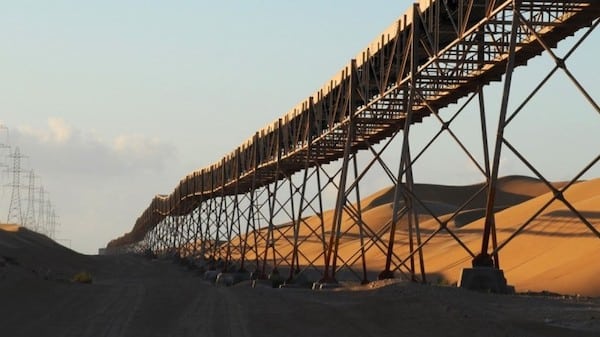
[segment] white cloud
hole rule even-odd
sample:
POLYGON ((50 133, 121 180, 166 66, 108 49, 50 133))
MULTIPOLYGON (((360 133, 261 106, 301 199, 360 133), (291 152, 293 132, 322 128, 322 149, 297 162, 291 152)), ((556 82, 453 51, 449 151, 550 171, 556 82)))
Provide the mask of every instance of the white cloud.
POLYGON ((20 146, 23 153, 31 158, 31 162, 36 164, 36 170, 53 172, 59 174, 94 176, 129 174, 132 170, 151 171, 160 171, 165 168, 165 163, 173 159, 176 153, 173 146, 155 137, 147 137, 137 134, 130 134, 120 135, 110 140, 104 140, 94 131, 76 129, 61 118, 48 118, 47 126, 43 128, 36 128, 29 126, 22 126, 17 128, 13 146, 20 146))
MULTIPOLYGON (((36 184, 42 184, 61 219, 58 237, 71 239, 75 249, 90 253, 103 246, 111 239, 129 230, 136 218, 156 193, 168 193, 183 173, 176 157, 175 146, 155 137, 149 137, 139 134, 125 134, 114 137, 106 137, 93 130, 82 130, 58 118, 49 118, 45 127, 24 126, 13 128, 9 126, 11 134, 11 145, 20 147, 21 153, 28 157, 22 160, 22 169, 26 170, 33 169, 40 179, 36 180, 36 184)), ((0 216, 5 218, 11 191, 2 189, 0 196, 0 216)), ((0 175, 0 183, 4 184, 10 177, 0 175)), ((22 195, 22 208, 26 208, 26 201, 22 195)))
POLYGON ((35 139, 41 143, 45 143, 64 144, 71 140, 73 133, 72 129, 62 118, 49 117, 47 128, 37 129, 27 125, 18 127, 16 132, 25 137, 30 137, 35 139))
POLYGON ((150 138, 137 134, 132 134, 128 135, 120 135, 113 140, 112 144, 112 148, 117 154, 135 159, 141 160, 153 157, 157 155, 166 156, 170 157, 172 155, 168 152, 172 150, 168 148, 167 144, 163 143, 160 139, 154 137, 150 138))
POLYGON ((64 120, 57 118, 52 118, 52 117, 48 119, 48 124, 51 137, 53 141, 61 144, 66 142, 70 139, 72 134, 72 130, 70 126, 66 124, 64 120))

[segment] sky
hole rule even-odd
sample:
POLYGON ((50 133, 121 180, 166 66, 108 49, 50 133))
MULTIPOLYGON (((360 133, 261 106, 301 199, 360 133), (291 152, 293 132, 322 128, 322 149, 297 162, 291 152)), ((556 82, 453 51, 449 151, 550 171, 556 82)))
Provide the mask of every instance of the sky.
MULTIPOLYGON (((0 13, 0 122, 9 129, 0 129, 0 143, 21 147, 24 169, 34 169, 60 217, 57 240, 82 253, 93 254, 110 240, 127 232, 155 195, 169 193, 185 174, 217 161, 258 130, 285 113, 317 89, 410 7, 411 1, 245 1, 104 1, 98 2, 25 0, 2 3, 0 13)), ((527 113, 519 116, 507 134, 553 180, 569 179, 598 153, 600 118, 561 72, 534 99, 527 113)), ((481 179, 449 139, 438 142, 416 168, 415 178, 424 182, 471 183, 481 179), (457 162, 453 170, 445 170, 449 163, 457 162)), ((600 35, 596 31, 566 64, 596 100, 600 92, 594 63, 600 47, 600 35)), ((553 62, 546 56, 516 71, 512 106, 526 95, 551 68, 553 62)), ((468 114, 457 127, 466 144, 480 144, 468 114)), ((5 220, 10 197, 9 176, 1 173, 0 219, 5 220)), ((497 110, 502 87, 498 83, 485 89, 490 110, 497 110)), ((440 128, 432 118, 415 135, 417 145, 440 128)), ((503 174, 527 173, 514 157, 503 159, 503 174)), ((600 177, 598 163, 585 178, 600 177)))

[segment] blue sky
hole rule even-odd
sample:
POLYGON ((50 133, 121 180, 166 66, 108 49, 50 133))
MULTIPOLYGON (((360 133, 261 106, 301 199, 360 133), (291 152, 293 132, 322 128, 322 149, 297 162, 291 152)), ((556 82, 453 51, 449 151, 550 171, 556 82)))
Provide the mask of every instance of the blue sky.
MULTIPOLYGON (((11 145, 18 145, 27 156, 24 165, 37 171, 62 220, 58 238, 71 240, 72 248, 85 253, 93 253, 111 239, 127 231, 155 194, 170 192, 184 174, 216 161, 262 127, 283 114, 318 88, 409 7, 411 1, 309 1, 108 1, 83 3, 79 1, 16 1, 3 4, 0 13, 0 74, 0 121, 9 128, 11 145)), ((552 179, 566 179, 597 153, 600 143, 598 114, 591 110, 560 73, 540 95, 535 106, 522 116, 508 135, 523 144, 520 148, 532 156, 552 179), (552 134, 552 142, 531 135, 552 134), (557 148, 562 160, 557 162, 557 148)), ((456 170, 443 174, 433 165, 435 154, 450 156, 443 161, 455 161, 450 142, 440 142, 415 176, 421 181, 467 183, 479 180, 461 157, 456 170)), ((592 64, 598 54, 600 40, 596 32, 573 58, 572 69, 594 98, 598 97, 597 71, 592 64)), ((543 77, 551 64, 547 57, 517 71, 515 101, 534 85, 533 79, 543 77)), ((477 138, 467 130, 473 126, 467 117, 461 127, 466 141, 477 145, 477 138)), ((486 87, 491 107, 498 100, 501 85, 486 87)), ((522 173, 523 168, 506 157, 505 173, 522 173)), ((0 217, 6 218, 6 202, 11 193, 3 187, 0 208, 0 217)), ((428 129, 438 131, 433 120, 423 124, 423 140, 428 129)), ((600 176, 597 164, 590 176, 600 176)))

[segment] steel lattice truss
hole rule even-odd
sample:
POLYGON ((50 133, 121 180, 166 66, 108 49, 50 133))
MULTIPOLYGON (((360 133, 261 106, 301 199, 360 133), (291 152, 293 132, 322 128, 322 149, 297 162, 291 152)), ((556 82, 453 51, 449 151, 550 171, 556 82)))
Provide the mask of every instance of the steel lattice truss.
POLYGON ((281 268, 294 272, 307 271, 319 273, 324 281, 335 280, 337 272, 344 272, 366 282, 368 268, 365 256, 370 251, 386 257, 386 267, 379 276, 388 277, 397 271, 425 279, 425 261, 421 249, 440 232, 448 233, 477 264, 499 266, 498 252, 527 226, 535 216, 503 242, 497 243, 494 220, 494 198, 502 148, 512 152, 556 194, 554 199, 564 202, 599 239, 600 232, 564 198, 564 192, 599 161, 598 154, 565 186, 557 190, 504 136, 504 130, 523 106, 555 71, 563 70, 599 114, 598 105, 568 70, 564 61, 599 24, 600 2, 592 0, 560 1, 524 0, 520 1, 468 0, 448 1, 420 0, 325 85, 281 118, 258 132, 232 152, 210 166, 194 172, 184 178, 170 195, 157 195, 136 222, 132 232, 109 243, 109 251, 152 249, 155 253, 177 252, 181 255, 219 258, 225 264, 237 261, 243 270, 250 269, 260 274, 281 268), (459 208, 450 219, 440 219, 413 192, 413 165, 442 134, 448 134, 478 169, 487 183, 459 208), (395 185, 393 216, 382 229, 375 230, 363 220, 359 189, 361 180, 372 166, 380 166, 395 185), (463 144, 452 128, 452 123, 462 108, 448 118, 440 115, 440 110, 462 99, 479 99, 484 160, 479 162, 463 144), (507 111, 513 69, 546 52, 555 61, 556 67, 515 112, 507 111), (473 251, 447 225, 470 201, 483 195, 486 199, 486 220, 482 235, 481 251, 473 251), (504 80, 504 88, 495 147, 489 152, 482 89, 491 82, 504 80), (410 146, 410 130, 427 117, 439 120, 440 130, 425 147, 415 152, 410 146), (402 147, 399 168, 391 169, 380 156, 395 137, 401 137, 402 147), (572 50, 561 59, 551 50, 560 41, 583 29, 587 31, 572 50), (426 235, 420 231, 415 207, 425 208, 437 221, 440 227, 426 235), (338 255, 340 243, 348 234, 360 237, 360 248, 348 258, 338 255), (404 216, 409 222, 407 248, 399 252, 395 236, 397 223, 404 216), (322 198, 327 187, 337 190, 335 207, 331 213, 324 212, 322 198), (358 169, 355 156, 360 150, 372 153, 373 159, 362 169, 358 169), (354 224, 343 232, 341 224, 343 215, 353 218, 354 224), (306 255, 307 247, 322 246, 322 253, 317 256, 306 255), (329 173, 325 168, 333 161, 341 161, 340 169, 329 173), (283 224, 274 222, 274 218, 285 219, 283 224), (357 202, 348 202, 351 194, 357 202))

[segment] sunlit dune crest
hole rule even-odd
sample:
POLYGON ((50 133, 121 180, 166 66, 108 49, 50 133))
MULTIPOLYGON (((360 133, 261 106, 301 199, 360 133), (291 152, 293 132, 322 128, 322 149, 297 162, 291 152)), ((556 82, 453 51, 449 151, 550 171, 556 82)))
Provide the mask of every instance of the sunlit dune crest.
MULTIPOLYGON (((555 200, 538 216, 530 224, 525 230, 501 251, 501 264, 509 280, 516 285, 519 290, 532 290, 536 291, 547 289, 561 293, 573 293, 600 296, 600 282, 596 279, 600 273, 600 266, 596 261, 600 255, 600 239, 563 202, 555 200)), ((596 229, 600 230, 600 179, 579 183, 566 190, 565 199, 586 218, 590 225, 596 229)), ((553 197, 553 193, 547 193, 498 213, 496 218, 499 240, 505 239, 553 197)), ((480 220, 469 225, 473 227, 481 226, 482 221, 480 220)))
POLYGON ((15 224, 0 224, 0 230, 2 230, 8 232, 15 232, 19 231, 20 227, 19 225, 15 224))
MULTIPOLYGON (((595 279, 600 273, 600 265, 594 261, 600 254, 600 240, 563 202, 555 200, 547 207, 518 235, 500 251, 500 263, 510 284, 514 285, 518 291, 549 291, 561 293, 600 296, 600 284, 595 279)), ((480 184, 465 186, 447 186, 424 184, 416 184, 415 193, 440 221, 448 221, 448 226, 475 255, 480 251, 485 201, 485 192, 473 199, 464 210, 453 217, 454 210, 484 185, 480 184)), ((500 178, 498 185, 496 223, 500 245, 554 196, 543 182, 533 178, 518 176, 500 178)), ((462 268, 470 267, 472 258, 447 232, 441 231, 424 246, 425 268, 430 282, 456 283, 462 268)), ((597 231, 600 227, 600 178, 577 183, 568 188, 564 195, 566 200, 585 217, 597 231)), ((386 188, 365 198, 361 202, 363 209, 362 220, 372 233, 380 233, 383 241, 390 240, 385 228, 392 216, 393 188, 386 188)), ((323 266, 322 257, 323 245, 313 230, 319 227, 320 219, 316 215, 303 220, 299 230, 299 237, 307 239, 300 243, 300 264, 307 264, 312 260, 316 266, 323 266)), ((360 250, 359 229, 355 220, 344 214, 341 231, 345 233, 340 240, 339 257, 344 261, 350 261, 354 268, 360 270, 360 261, 356 253, 360 250)), ((369 233, 365 232, 364 237, 367 243, 366 261, 371 271, 382 271, 385 265, 385 254, 368 243, 369 233)), ((394 252, 400 257, 408 255, 408 240, 407 221, 405 216, 399 220, 394 252)), ((422 207, 417 207, 422 238, 426 237, 439 228, 439 222, 422 207)), ((274 232, 278 252, 284 256, 291 253, 292 232, 281 229, 274 232)), ((327 211, 322 214, 327 232, 332 222, 333 212, 327 211)), ((558 188, 565 186, 564 181, 552 184, 558 188)), ((248 235, 249 245, 253 245, 252 235, 248 235)))

